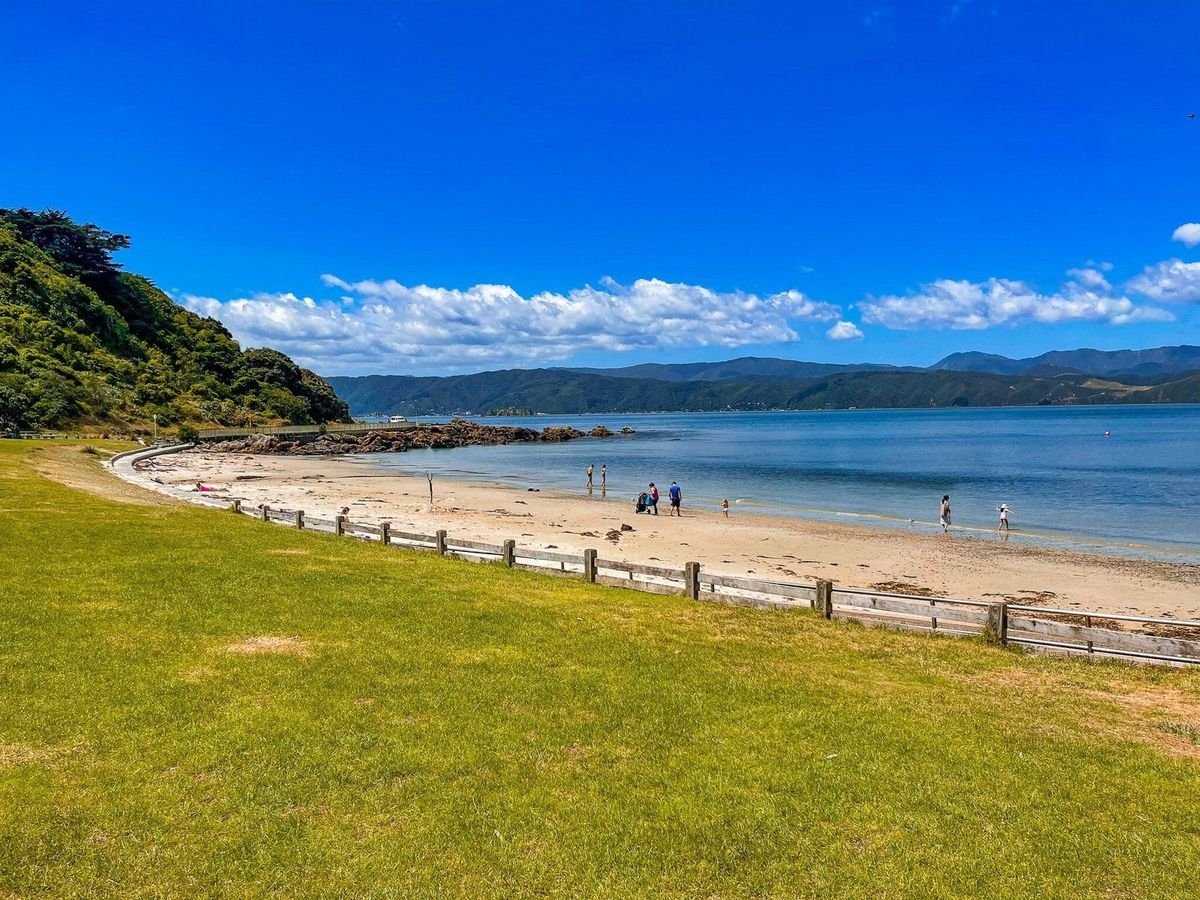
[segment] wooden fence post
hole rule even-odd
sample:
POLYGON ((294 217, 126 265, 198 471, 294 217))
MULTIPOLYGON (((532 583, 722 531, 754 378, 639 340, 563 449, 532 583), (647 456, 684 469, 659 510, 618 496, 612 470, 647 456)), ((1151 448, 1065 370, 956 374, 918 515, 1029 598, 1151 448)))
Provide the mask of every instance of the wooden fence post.
POLYGON ((830 580, 818 579, 816 583, 816 592, 815 607, 822 615, 826 619, 831 619, 833 611, 833 601, 832 596, 833 584, 830 580))
POLYGON ((986 624, 983 633, 984 640, 988 643, 1003 646, 1007 646, 1007 602, 996 602, 989 605, 986 624))
POLYGON ((688 599, 699 600, 699 582, 700 564, 697 562, 687 562, 685 565, 685 592, 688 599))
POLYGON ((264 503, 261 507, 261 517, 263 522, 269 522, 269 507, 264 503))
POLYGON ((447 551, 447 532, 444 530, 438 530, 435 534, 436 551, 440 554, 445 555, 447 551))
POLYGON ((339 514, 335 519, 335 534, 342 537, 345 533, 345 517, 339 514))
POLYGON ((241 499, 236 499, 232 501, 232 505, 231 510, 236 513, 241 513, 241 499))
POLYGON ((299 530, 303 530, 305 526, 304 523, 304 511, 298 509, 295 513, 295 527, 299 530))
POLYGON ((389 545, 391 541, 390 530, 390 522, 381 522, 380 527, 381 543, 384 545, 389 545))
POLYGON ((513 568, 515 564, 515 540, 505 540, 502 544, 502 559, 506 567, 513 568))
POLYGON ((591 583, 595 583, 597 575, 597 551, 594 549, 585 549, 583 553, 583 576, 585 580, 591 583))

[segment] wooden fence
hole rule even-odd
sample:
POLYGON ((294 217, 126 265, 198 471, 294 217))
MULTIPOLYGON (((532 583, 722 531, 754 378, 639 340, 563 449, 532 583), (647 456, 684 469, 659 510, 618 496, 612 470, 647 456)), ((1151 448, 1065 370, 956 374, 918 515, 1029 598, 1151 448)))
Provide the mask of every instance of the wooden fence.
POLYGON ((31 440, 60 440, 78 438, 79 434, 71 434, 55 432, 13 431, 0 433, 0 437, 9 437, 14 439, 31 440))
POLYGON ((442 529, 432 534, 396 531, 387 523, 377 525, 306 516, 303 511, 244 506, 235 499, 232 510, 269 522, 309 530, 378 541, 385 545, 423 549, 474 561, 501 562, 510 567, 552 574, 576 576, 593 583, 759 608, 813 609, 826 618, 850 619, 873 625, 949 635, 977 635, 994 644, 1021 646, 1036 651, 1184 665, 1200 663, 1200 621, 1048 608, 1011 603, 888 593, 840 587, 825 579, 808 584, 706 573, 696 561, 682 567, 654 566, 601 558, 593 548, 574 554, 518 546, 514 540, 488 543, 452 536, 442 529))

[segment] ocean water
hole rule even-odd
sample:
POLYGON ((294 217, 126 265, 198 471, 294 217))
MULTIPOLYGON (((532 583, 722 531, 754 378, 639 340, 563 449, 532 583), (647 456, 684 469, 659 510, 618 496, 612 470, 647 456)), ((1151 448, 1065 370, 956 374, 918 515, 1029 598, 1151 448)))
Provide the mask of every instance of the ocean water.
POLYGON ((608 499, 627 504, 653 480, 665 498, 667 484, 676 479, 684 490, 686 507, 715 510, 723 497, 730 500, 732 517, 741 512, 824 519, 935 532, 940 496, 951 494, 955 532, 994 541, 998 506, 1006 502, 1011 508, 1012 540, 1200 564, 1200 405, 616 415, 486 419, 476 421, 537 427, 570 423, 586 431, 600 423, 617 432, 625 424, 638 430, 635 435, 552 444, 471 447, 370 456, 370 463, 408 472, 586 494, 584 469, 594 463, 597 498, 600 464, 608 464, 608 499))

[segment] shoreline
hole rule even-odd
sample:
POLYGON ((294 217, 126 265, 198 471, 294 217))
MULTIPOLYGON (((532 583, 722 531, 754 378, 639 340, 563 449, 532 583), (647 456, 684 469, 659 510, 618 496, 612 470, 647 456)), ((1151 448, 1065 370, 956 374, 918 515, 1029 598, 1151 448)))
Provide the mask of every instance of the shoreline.
MULTIPOLYGON (((1186 545, 1076 535, 1065 532, 1038 531, 1017 527, 1002 538, 994 525, 954 524, 951 533, 963 539, 983 541, 993 538, 995 542, 1044 549, 1200 567, 1200 554, 1191 553, 1186 545)), ((741 518, 752 516, 768 521, 782 520, 815 523, 842 524, 856 528, 868 528, 920 535, 922 529, 940 532, 940 524, 934 519, 912 519, 896 514, 830 509, 771 502, 750 498, 730 498, 730 509, 741 518)), ((488 480, 485 473, 461 469, 451 470, 435 470, 435 478, 483 487, 522 491, 536 486, 518 477, 502 480, 488 480)), ((345 454, 345 460, 361 463, 401 477, 424 478, 427 466, 410 467, 389 465, 371 458, 372 454, 345 454)), ((590 500, 582 491, 562 486, 542 487, 538 484, 536 491, 590 500)), ((715 511, 719 502, 711 495, 699 499, 703 506, 690 506, 691 512, 715 511)), ((596 496, 597 500, 633 503, 634 498, 596 496)))
POLYGON ((436 481, 434 503, 430 505, 426 477, 402 473, 358 457, 260 456, 193 450, 148 461, 139 471, 191 500, 239 500, 331 517, 348 506, 350 519, 374 524, 386 520, 398 529, 428 531, 442 529, 484 542, 511 539, 538 549, 581 551, 593 546, 608 557, 637 563, 679 565, 694 559, 707 571, 780 580, 829 579, 849 587, 982 600, 1001 599, 1032 605, 1200 619, 1200 566, 959 536, 949 538, 904 529, 731 511, 730 517, 685 506, 683 518, 670 517, 664 503, 659 516, 637 515, 625 500, 550 490, 523 490, 510 486, 445 478, 436 481), (219 488, 213 493, 188 495, 187 488, 199 480, 219 488))

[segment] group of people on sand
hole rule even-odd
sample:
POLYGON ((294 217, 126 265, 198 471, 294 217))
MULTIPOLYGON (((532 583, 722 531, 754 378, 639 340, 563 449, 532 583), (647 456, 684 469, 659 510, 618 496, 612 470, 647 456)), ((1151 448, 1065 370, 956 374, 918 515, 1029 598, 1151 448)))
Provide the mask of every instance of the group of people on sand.
MULTIPOLYGON (((654 482, 649 482, 647 488, 638 498, 638 512, 644 511, 649 514, 658 515, 658 507, 661 497, 660 491, 654 482)), ((682 505, 683 493, 681 488, 676 481, 672 481, 667 491, 667 496, 670 504, 669 515, 682 517, 682 505)), ((594 486, 594 465, 590 464, 586 468, 587 488, 590 493, 594 486)), ((601 492, 606 492, 607 470, 606 464, 602 464, 600 468, 601 492)), ((728 516, 728 500, 722 500, 722 509, 724 516, 728 516)))
MULTIPOLYGON (((950 497, 947 493, 941 500, 939 511, 939 519, 943 532, 943 537, 948 537, 951 520, 951 510, 950 497)), ((1010 509, 1006 503, 1001 503, 998 509, 999 516, 997 530, 1006 534, 1010 531, 1009 517, 1010 509)))
MULTIPOLYGON (((670 515, 682 517, 681 506, 683 496, 682 491, 677 482, 673 481, 667 491, 670 504, 670 515)), ((645 493, 645 504, 646 512, 658 516, 658 506, 660 499, 660 493, 655 483, 650 482, 645 493)))

